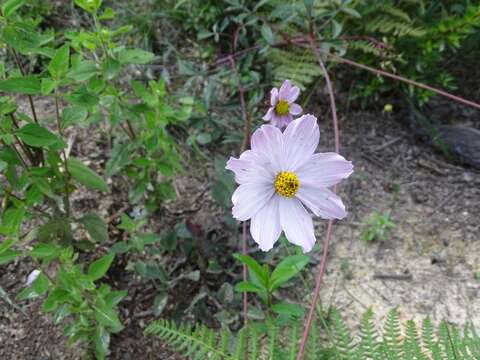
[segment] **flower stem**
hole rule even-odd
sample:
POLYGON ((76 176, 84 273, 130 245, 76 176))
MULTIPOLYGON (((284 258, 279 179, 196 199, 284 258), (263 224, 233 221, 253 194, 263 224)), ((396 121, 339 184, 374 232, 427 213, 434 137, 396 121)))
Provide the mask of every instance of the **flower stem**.
MULTIPOLYGON (((241 147, 241 151, 247 150, 249 146, 250 142, 250 136, 251 120, 247 112, 243 86, 242 87, 240 76, 237 70, 234 58, 232 55, 229 59, 234 74, 236 78, 242 113, 242 115, 244 122, 244 138, 243 143, 241 147)), ((247 223, 243 221, 242 228, 242 254, 247 255, 248 246, 247 241, 247 223)), ((248 296, 246 290, 243 293, 243 309, 244 325, 247 326, 248 324, 248 296)), ((247 268, 246 264, 242 264, 242 273, 243 281, 246 282, 247 280, 247 268)))
MULTIPOLYGON (((308 339, 309 333, 315 312, 315 310, 319 295, 322 281, 325 271, 329 248, 329 246, 333 233, 333 220, 329 220, 327 230, 327 234, 323 246, 323 253, 321 261, 319 265, 316 277, 316 284, 314 289, 307 319, 305 323, 304 330, 297 355, 297 360, 302 360, 308 339)), ((332 84, 324 63, 322 60, 319 52, 315 45, 315 41, 312 35, 309 38, 312 51, 314 52, 316 59, 324 74, 329 94, 335 142, 335 150, 338 154, 340 148, 340 144, 336 106, 332 84)), ((335 186, 333 190, 335 194, 338 188, 335 186)))

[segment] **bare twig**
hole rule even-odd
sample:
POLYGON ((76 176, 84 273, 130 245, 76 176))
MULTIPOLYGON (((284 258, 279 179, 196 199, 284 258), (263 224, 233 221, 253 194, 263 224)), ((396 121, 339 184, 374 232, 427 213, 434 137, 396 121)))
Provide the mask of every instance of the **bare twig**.
POLYGON ((412 280, 413 278, 412 274, 408 273, 401 274, 387 273, 375 273, 373 276, 374 279, 387 280, 412 280))
MULTIPOLYGON (((329 220, 327 230, 327 234, 323 246, 323 255, 317 271, 316 283, 311 302, 301 341, 297 355, 297 360, 302 360, 304 353, 314 315, 322 281, 325 271, 329 248, 329 246, 333 233, 333 220, 329 220)), ((315 41, 313 35, 309 38, 312 51, 314 52, 316 59, 324 74, 329 94, 335 142, 335 151, 338 153, 340 149, 340 145, 337 114, 334 94, 332 85, 326 68, 321 58, 319 51, 315 45, 315 41)), ((335 186, 333 190, 336 194, 337 187, 335 186)))

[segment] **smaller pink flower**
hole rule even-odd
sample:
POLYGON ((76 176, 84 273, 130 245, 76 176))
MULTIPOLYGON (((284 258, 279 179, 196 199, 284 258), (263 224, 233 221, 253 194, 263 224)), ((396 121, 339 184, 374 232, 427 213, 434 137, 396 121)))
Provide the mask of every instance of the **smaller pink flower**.
POLYGON ((280 89, 274 88, 271 91, 271 98, 270 100, 271 106, 263 118, 266 121, 270 121, 272 125, 282 128, 289 124, 293 120, 293 116, 301 114, 302 110, 301 106, 295 103, 295 101, 298 97, 300 93, 300 89, 296 86, 292 86, 290 80, 285 80, 280 89))

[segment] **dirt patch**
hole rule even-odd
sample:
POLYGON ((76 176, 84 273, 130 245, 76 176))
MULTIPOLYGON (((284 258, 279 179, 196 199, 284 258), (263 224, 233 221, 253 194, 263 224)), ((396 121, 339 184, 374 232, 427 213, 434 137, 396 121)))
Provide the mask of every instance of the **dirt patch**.
MULTIPOLYGON (((362 313, 371 306, 380 321, 391 308, 398 307, 405 318, 421 319, 430 315, 434 321, 445 319, 458 325, 471 320, 476 327, 480 326, 480 303, 478 299, 480 281, 474 278, 474 273, 480 269, 480 224, 478 220, 478 207, 480 203, 480 172, 451 164, 429 147, 421 144, 396 120, 389 118, 383 118, 370 114, 358 113, 341 122, 342 136, 342 154, 354 162, 355 174, 343 184, 340 191, 350 212, 346 219, 336 224, 321 298, 324 305, 336 304, 349 324, 354 327, 362 313), (391 217, 396 226, 385 242, 366 243, 361 240, 362 223, 374 211, 387 211, 391 211, 391 217)), ((324 124, 323 140, 332 138, 329 124, 324 124)), ((318 238, 323 241, 325 231, 323 221, 318 231, 318 238)))

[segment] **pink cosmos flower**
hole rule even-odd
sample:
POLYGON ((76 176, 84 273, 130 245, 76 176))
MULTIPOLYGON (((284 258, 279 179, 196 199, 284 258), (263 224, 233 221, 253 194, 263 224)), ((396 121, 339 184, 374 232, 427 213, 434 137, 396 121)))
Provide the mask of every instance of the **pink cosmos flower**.
POLYGON ((266 121, 270 121, 272 125, 282 128, 287 125, 293 120, 293 116, 298 115, 302 112, 301 106, 295 103, 294 103, 300 93, 300 89, 296 86, 292 86, 290 80, 285 80, 280 89, 274 88, 271 91, 271 98, 270 100, 271 106, 263 118, 266 121))
POLYGON ((234 172, 236 181, 240 185, 232 195, 233 215, 239 221, 251 220, 250 231, 253 238, 264 252, 271 249, 283 230, 287 238, 291 243, 301 246, 304 252, 310 251, 316 242, 312 218, 306 207, 315 215, 327 219, 343 219, 346 215, 345 207, 340 198, 328 189, 353 173, 353 164, 336 153, 314 153, 319 142, 320 133, 316 118, 312 115, 305 115, 289 123, 283 134, 276 126, 264 125, 254 132, 251 141, 251 149, 242 153, 239 159, 229 158, 226 168, 234 172))

